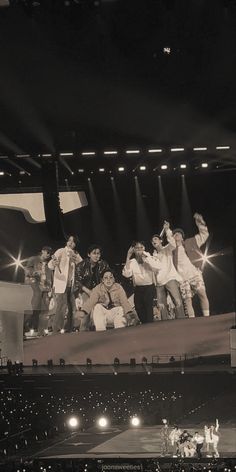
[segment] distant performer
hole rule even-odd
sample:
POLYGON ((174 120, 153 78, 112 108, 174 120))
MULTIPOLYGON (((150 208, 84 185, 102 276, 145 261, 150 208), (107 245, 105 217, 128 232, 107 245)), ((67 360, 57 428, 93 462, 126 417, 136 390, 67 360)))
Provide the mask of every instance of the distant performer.
POLYGON ((64 332, 64 329, 70 331, 73 326, 73 319, 76 308, 75 307, 74 288, 75 268, 78 263, 82 261, 81 256, 76 251, 77 237, 72 235, 67 238, 66 246, 57 250, 48 265, 51 270, 54 270, 54 279, 53 286, 55 291, 56 303, 56 311, 53 323, 53 332, 57 332, 59 331, 64 332), (65 326, 65 316, 67 316, 67 322, 65 326))
POLYGON ((124 277, 133 279, 134 291, 134 302, 137 313, 141 323, 153 322, 153 301, 155 297, 155 293, 154 276, 153 271, 157 271, 160 266, 160 262, 153 257, 149 253, 145 251, 145 244, 141 241, 135 241, 128 251, 125 265, 122 272, 124 277))
POLYGON ((191 238, 185 239, 184 231, 177 227, 173 232, 176 243, 176 248, 173 252, 173 260, 176 268, 183 281, 180 286, 187 313, 189 317, 194 317, 195 315, 192 303, 192 297, 195 293, 199 298, 203 316, 209 316, 209 303, 203 278, 202 271, 202 254, 200 247, 205 244, 209 236, 208 229, 202 215, 195 213, 194 216, 195 222, 199 230, 198 234, 191 238))
POLYGON ((217 418, 216 421, 215 425, 213 425, 209 426, 205 425, 204 430, 206 446, 207 457, 211 457, 212 453, 214 457, 218 458, 219 456, 218 448, 219 438, 219 433, 218 435, 219 427, 219 422, 217 418))
POLYGON ((173 455, 173 457, 176 457, 180 455, 180 439, 182 432, 182 430, 176 425, 175 425, 172 430, 169 436, 169 438, 171 443, 173 455))
POLYGON ((24 268, 25 274, 25 283, 31 285, 33 291, 32 304, 33 314, 25 324, 28 325, 29 331, 24 334, 27 336, 35 336, 44 334, 44 329, 48 327, 47 324, 46 317, 49 311, 49 304, 52 293, 52 284, 53 280, 52 273, 48 266, 49 261, 51 257, 52 251, 51 247, 47 246, 44 246, 39 254, 28 259, 24 268))
POLYGON ((163 426, 161 428, 160 433, 161 437, 162 449, 161 455, 164 456, 168 455, 169 453, 169 427, 167 419, 162 419, 163 426))
POLYGON ((179 448, 181 457, 193 457, 196 451, 196 447, 192 440, 193 438, 193 436, 186 430, 184 430, 180 436, 179 441, 179 448))
MULTIPOLYGON (((121 328, 127 326, 129 317, 132 316, 133 311, 123 288, 120 284, 115 282, 115 278, 113 273, 110 269, 103 271, 101 283, 92 290, 89 298, 82 307, 80 311, 82 311, 86 317, 92 316, 96 331, 105 331, 107 327, 121 328)), ((84 326, 88 326, 88 322, 82 325, 82 331, 84 326)))
POLYGON ((196 453, 198 458, 201 459, 202 455, 202 450, 201 452, 204 442, 204 436, 198 433, 200 432, 196 431, 193 437, 193 441, 195 442, 196 446, 196 453))
POLYGON ((175 267, 173 261, 172 253, 175 248, 176 250, 176 243, 171 231, 169 223, 165 220, 163 228, 163 231, 166 235, 168 244, 164 246, 162 244, 162 238, 160 235, 154 234, 152 238, 152 244, 154 248, 153 257, 160 262, 160 267, 158 271, 155 275, 158 305, 160 310, 162 320, 170 319, 167 298, 168 293, 173 303, 174 307, 175 318, 184 318, 185 316, 183 304, 180 289, 180 283, 182 280, 175 267))

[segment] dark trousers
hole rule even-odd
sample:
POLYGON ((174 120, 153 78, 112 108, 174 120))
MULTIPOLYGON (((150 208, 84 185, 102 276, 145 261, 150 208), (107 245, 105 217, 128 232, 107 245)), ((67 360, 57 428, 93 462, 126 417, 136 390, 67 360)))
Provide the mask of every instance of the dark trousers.
POLYGON ((40 323, 40 317, 46 316, 48 314, 49 306, 49 302, 50 302, 47 291, 41 291, 39 286, 38 284, 34 284, 33 286, 32 284, 33 295, 31 303, 32 303, 33 312, 30 318, 25 321, 25 331, 27 331, 27 329, 32 329, 36 331, 38 331, 40 323))
POLYGON ((153 321, 153 300, 155 296, 155 286, 153 285, 148 285, 144 286, 136 286, 134 292, 134 300, 135 308, 139 317, 140 321, 143 323, 148 323, 153 321))
POLYGON ((55 332, 65 328, 65 330, 70 331, 72 330, 74 318, 75 308, 75 299, 73 291, 71 287, 67 287, 64 293, 55 293, 56 299, 56 311, 53 323, 53 331, 55 332), (67 319, 65 324, 65 317, 67 314, 67 319))
POLYGON ((203 443, 199 443, 201 444, 196 444, 196 451, 198 458, 201 458, 202 456, 201 450, 203 446, 203 443))

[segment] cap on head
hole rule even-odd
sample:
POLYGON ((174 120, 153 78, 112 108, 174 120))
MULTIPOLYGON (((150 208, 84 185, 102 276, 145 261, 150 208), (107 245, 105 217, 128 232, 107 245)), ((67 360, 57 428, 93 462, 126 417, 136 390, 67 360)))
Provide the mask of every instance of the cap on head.
POLYGON ((43 246, 42 249, 42 251, 45 251, 48 252, 51 256, 52 252, 52 248, 49 246, 43 246))
POLYGON ((152 241, 153 239, 154 238, 158 238, 161 242, 163 239, 159 234, 155 234, 152 236, 152 241))
POLYGON ((185 238, 185 234, 183 230, 184 229, 179 228, 175 228, 173 231, 173 235, 177 234, 175 233, 180 233, 182 236, 184 240, 185 238))

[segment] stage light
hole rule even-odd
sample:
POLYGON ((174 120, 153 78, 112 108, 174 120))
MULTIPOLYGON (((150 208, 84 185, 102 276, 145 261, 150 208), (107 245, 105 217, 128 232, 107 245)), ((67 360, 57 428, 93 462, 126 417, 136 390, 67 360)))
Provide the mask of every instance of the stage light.
POLYGON ((171 52, 171 48, 169 47, 164 47, 163 49, 163 53, 169 55, 171 52))
POLYGON ((171 152, 180 152, 184 151, 184 148, 171 148, 171 152))
POLYGON ((116 151, 104 151, 104 155, 115 155, 119 152, 116 151))
POLYGON ((105 168, 99 168, 99 172, 102 172, 100 173, 105 172, 105 168))
POLYGON ((84 173, 84 169, 80 168, 78 169, 78 173, 84 173))
POLYGON ((119 358, 115 357, 114 360, 113 364, 115 367, 119 367, 120 366, 120 362, 119 358))
POLYGON ((207 149, 207 147, 195 147, 194 146, 193 151, 206 151, 207 149))
POLYGON ((83 152, 81 153, 83 157, 84 156, 88 156, 95 155, 95 152, 90 151, 88 152, 83 152))
POLYGON ((141 421, 140 420, 139 418, 135 416, 136 417, 132 417, 130 421, 130 422, 133 427, 137 427, 140 426, 141 421))
POLYGON ((60 357, 59 364, 61 367, 65 367, 65 361, 62 357, 61 359, 60 357))
POLYGON ((141 166, 140 165, 139 170, 144 171, 146 170, 146 166, 141 166))
POLYGON ((120 172, 124 172, 125 168, 123 167, 119 167, 118 170, 120 172))
POLYGON ((216 150, 229 150, 230 148, 230 146, 216 146, 216 150))
POLYGON ((6 174, 2 171, 0 171, 0 176, 4 176, 6 174))
POLYGON ((59 154, 61 155, 59 156, 63 156, 61 157, 66 156, 73 156, 73 153, 71 152, 64 152, 59 154))
POLYGON ((72 417, 68 420, 68 424, 70 428, 74 428, 78 427, 79 423, 78 419, 76 417, 72 417))
POLYGON ((50 153, 45 153, 47 154, 43 154, 40 156, 45 157, 52 157, 52 154, 50 153))
POLYGON ((92 361, 89 357, 88 359, 87 357, 86 362, 87 367, 92 367, 92 361))
POLYGON ((187 165, 185 164, 181 164, 180 167, 182 169, 186 169, 187 167, 187 165))
POLYGON ((162 151, 162 149, 150 149, 149 148, 148 153, 161 153, 162 151))
POLYGON ((108 421, 106 417, 102 417, 98 419, 97 422, 97 423, 100 428, 104 428, 108 426, 108 421))
POLYGON ((201 166, 203 168, 207 168, 208 167, 208 163, 202 163, 201 166))
POLYGON ((130 366, 132 367, 136 367, 136 359, 135 358, 131 358, 130 361, 130 366))
POLYGON ((161 169, 163 170, 167 170, 168 168, 168 166, 166 165, 161 165, 161 169))
POLYGON ((139 154, 140 152, 140 150, 126 150, 126 152, 125 150, 126 154, 139 154))
POLYGON ((36 359, 32 359, 32 367, 37 367, 38 365, 38 360, 36 359))
POLYGON ((13 257, 14 262, 10 265, 14 265, 16 268, 17 270, 19 267, 23 268, 23 266, 22 262, 23 262, 20 258, 20 256, 19 256, 16 258, 13 257))

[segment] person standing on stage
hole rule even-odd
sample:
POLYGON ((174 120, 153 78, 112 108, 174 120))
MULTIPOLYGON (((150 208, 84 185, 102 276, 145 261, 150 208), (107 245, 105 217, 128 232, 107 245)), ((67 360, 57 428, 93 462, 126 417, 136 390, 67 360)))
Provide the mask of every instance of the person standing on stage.
POLYGON ((174 426, 169 436, 173 450, 173 457, 176 457, 180 455, 180 439, 182 432, 182 431, 178 426, 174 426))
POLYGON ((163 419, 162 421, 163 425, 161 428, 160 432, 162 445, 162 456, 164 456, 168 455, 169 451, 169 428, 167 419, 163 419))
POLYGON ((153 322, 153 302, 155 295, 154 275, 152 271, 158 271, 161 263, 148 253, 145 250, 145 244, 141 241, 135 241, 128 251, 125 265, 122 272, 123 276, 130 279, 132 276, 134 287, 134 302, 137 313, 141 323, 153 322))
POLYGON ((209 236, 208 229, 202 215, 195 213, 194 218, 199 231, 193 238, 184 239, 184 231, 177 227, 173 232, 176 243, 176 248, 173 252, 173 260, 176 268, 183 281, 180 286, 181 292, 189 318, 190 317, 194 317, 195 315, 192 303, 192 297, 195 293, 199 298, 203 316, 210 316, 209 307, 209 303, 203 278, 202 271, 202 253, 200 249, 202 245, 204 245, 209 236))
POLYGON ((109 265, 106 261, 101 258, 102 254, 101 247, 95 244, 89 247, 87 251, 87 257, 78 264, 75 269, 75 273, 74 292, 82 294, 84 301, 89 297, 93 288, 101 282, 101 276, 105 269, 109 269, 109 265))
POLYGON ((202 455, 201 449, 202 449, 204 442, 204 436, 198 433, 200 432, 196 431, 193 437, 193 441, 195 442, 196 446, 196 453, 199 459, 201 459, 202 455))
POLYGON ((83 260, 80 255, 75 251, 77 242, 77 237, 72 235, 67 238, 66 246, 57 250, 48 265, 51 270, 54 270, 54 279, 53 286, 55 291, 56 303, 56 311, 53 323, 53 332, 61 331, 62 334, 64 331, 65 316, 67 315, 67 322, 65 326, 65 330, 71 331, 73 327, 73 319, 76 308, 75 303, 74 291, 73 290, 75 274, 75 266, 83 260))
POLYGON ((47 328, 47 324, 46 317, 48 313, 51 295, 53 278, 52 277, 52 273, 48 266, 49 261, 51 257, 52 251, 51 247, 47 246, 44 246, 39 255, 30 257, 26 263, 24 268, 25 274, 25 283, 31 285, 33 291, 32 304, 33 314, 26 324, 28 324, 29 332, 25 333, 26 337, 32 337, 44 334, 44 328, 47 328))
POLYGON ((179 285, 182 280, 175 267, 173 261, 172 253, 175 248, 176 250, 176 243, 171 231, 169 223, 165 220, 163 228, 163 231, 166 235, 168 244, 164 246, 162 244, 162 236, 155 234, 152 238, 152 244, 154 248, 153 257, 161 262, 160 269, 155 275, 158 305, 161 313, 161 319, 165 320, 169 319, 167 299, 167 295, 169 294, 174 305, 175 317, 178 318, 184 318, 185 316, 179 285))
POLYGON ((219 433, 218 435, 219 427, 219 422, 217 418, 216 421, 215 425, 213 425, 209 426, 205 425, 204 430, 206 446, 207 457, 211 457, 211 453, 210 449, 212 445, 213 452, 213 456, 217 458, 219 457, 218 447, 219 439, 219 433))

